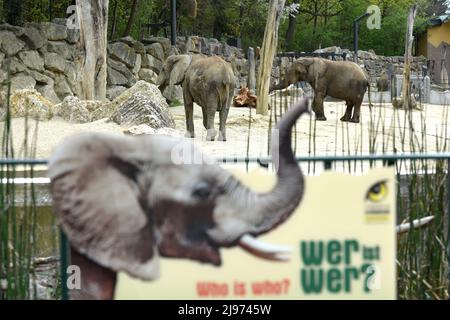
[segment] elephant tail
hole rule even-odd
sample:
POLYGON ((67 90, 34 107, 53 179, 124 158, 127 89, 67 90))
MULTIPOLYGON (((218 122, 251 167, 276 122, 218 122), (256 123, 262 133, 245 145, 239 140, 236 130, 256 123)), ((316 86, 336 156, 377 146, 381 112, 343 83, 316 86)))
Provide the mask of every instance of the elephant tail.
POLYGON ((368 96, 369 104, 369 108, 371 111, 373 104, 372 106, 371 97, 371 88, 370 81, 367 81, 368 96))
POLYGON ((233 97, 234 93, 233 88, 231 83, 227 82, 224 81, 224 90, 218 90, 219 100, 219 106, 220 110, 222 110, 230 107, 233 97))

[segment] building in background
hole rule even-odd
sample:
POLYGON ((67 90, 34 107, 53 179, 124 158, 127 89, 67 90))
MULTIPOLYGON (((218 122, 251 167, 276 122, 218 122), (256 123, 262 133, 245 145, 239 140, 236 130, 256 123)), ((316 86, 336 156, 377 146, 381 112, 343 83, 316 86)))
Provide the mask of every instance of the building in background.
POLYGON ((426 30, 422 33, 418 35, 417 50, 417 54, 425 56, 429 61, 429 73, 433 82, 445 88, 449 88, 450 62, 450 54, 449 50, 450 40, 450 14, 446 14, 428 20, 426 30))

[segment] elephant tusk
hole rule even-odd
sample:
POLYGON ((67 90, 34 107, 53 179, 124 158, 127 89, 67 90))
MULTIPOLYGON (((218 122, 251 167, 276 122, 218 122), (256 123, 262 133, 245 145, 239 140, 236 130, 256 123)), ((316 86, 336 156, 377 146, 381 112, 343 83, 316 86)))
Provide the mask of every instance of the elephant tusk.
MULTIPOLYGON (((434 216, 429 216, 423 218, 417 219, 411 222, 414 228, 419 228, 426 225, 431 222, 434 218, 434 216)), ((407 232, 411 230, 411 223, 404 223, 397 226, 396 227, 396 233, 399 234, 407 232)))
POLYGON ((239 243, 242 248, 247 251, 254 255, 264 259, 276 261, 290 261, 290 253, 292 252, 292 248, 288 246, 269 244, 256 239, 252 236, 247 234, 240 238, 239 243))

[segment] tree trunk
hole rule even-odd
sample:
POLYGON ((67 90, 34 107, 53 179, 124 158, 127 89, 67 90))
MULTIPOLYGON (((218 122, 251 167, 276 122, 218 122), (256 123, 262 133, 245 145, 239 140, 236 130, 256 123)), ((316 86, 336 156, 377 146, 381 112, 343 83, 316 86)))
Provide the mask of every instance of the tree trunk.
POLYGON ((107 70, 107 38, 108 14, 109 0, 77 0, 77 11, 80 28, 80 40, 78 45, 81 53, 76 59, 77 68, 79 80, 79 90, 78 95, 81 100, 106 100, 107 70))
MULTIPOLYGON (((291 14, 290 16, 289 14, 289 19, 288 28, 286 34, 286 41, 285 46, 287 50, 290 50, 292 48, 292 44, 295 33, 297 21, 297 15, 295 15, 291 14)), ((297 3, 297 1, 296 1, 293 3, 297 3)))
POLYGON ((408 17, 406 34, 405 41, 405 55, 404 72, 402 90, 403 102, 403 106, 405 109, 409 109, 412 107, 410 87, 411 64, 412 56, 413 34, 414 21, 417 11, 417 5, 415 5, 410 8, 408 17))
POLYGON ((224 13, 226 6, 226 5, 223 0, 215 0, 212 4, 215 14, 214 22, 213 27, 213 37, 219 40, 220 41, 225 30, 226 23, 224 13))
POLYGON ((258 75, 257 88, 258 105, 257 106, 257 114, 267 115, 268 111, 268 100, 270 80, 274 57, 277 49, 279 24, 284 10, 285 0, 272 0, 270 1, 268 18, 265 31, 264 38, 261 50, 261 61, 258 75))
POLYGON ((134 23, 137 12, 139 5, 139 0, 133 0, 132 6, 129 19, 128 20, 127 26, 124 32, 123 37, 129 36, 131 32, 132 27, 134 23))

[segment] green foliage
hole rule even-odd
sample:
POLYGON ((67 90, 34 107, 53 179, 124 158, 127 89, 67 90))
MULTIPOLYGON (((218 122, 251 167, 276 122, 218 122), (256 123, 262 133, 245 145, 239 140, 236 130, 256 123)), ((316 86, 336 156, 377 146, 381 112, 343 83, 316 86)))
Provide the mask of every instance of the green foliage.
MULTIPOLYGON (((368 30, 365 19, 360 22, 359 49, 364 50, 373 49, 376 53, 384 55, 402 55, 404 51, 404 40, 406 29, 406 21, 409 7, 417 2, 413 0, 348 0, 344 1, 330 0, 308 0, 302 2, 301 9, 314 12, 315 4, 320 9, 326 1, 332 8, 327 12, 317 10, 318 15, 338 13, 338 15, 329 17, 318 16, 314 28, 314 15, 301 11, 298 16, 294 44, 295 50, 304 51, 313 51, 320 47, 337 46, 353 49, 353 20, 365 13, 368 7, 373 4, 379 6, 382 18, 381 23, 381 29, 368 30)), ((418 1, 420 9, 415 21, 415 26, 421 26, 428 17, 428 1, 418 1)), ((287 28, 287 20, 285 20, 280 28, 280 43, 282 44, 287 28)))
MULTIPOLYGON (((301 5, 294 25, 290 27, 296 31, 287 49, 286 44, 286 36, 290 20, 287 14, 283 17, 280 29, 279 50, 312 51, 325 46, 337 46, 353 49, 353 20, 367 11, 368 6, 375 4, 380 7, 382 18, 380 30, 368 30, 364 19, 360 24, 359 46, 361 50, 373 49, 376 53, 386 55, 403 55, 407 12, 410 6, 416 2, 419 6, 419 12, 415 22, 417 31, 424 31, 424 22, 433 14, 442 14, 445 9, 444 0, 286 0, 286 6, 296 3, 301 5)), ((241 38, 244 47, 261 45, 265 27, 269 0, 197 0, 198 10, 196 19, 190 16, 188 8, 182 0, 177 0, 179 35, 198 35, 208 37, 216 37, 223 41, 233 38, 241 38)), ((24 21, 49 21, 54 18, 67 16, 66 9, 74 0, 28 0, 22 2, 21 15, 24 21)), ((132 26, 131 35, 135 38, 139 37, 140 25, 170 21, 170 0, 140 0, 136 17, 132 26)), ((122 36, 126 28, 131 12, 132 0, 110 0, 109 22, 110 30, 110 37, 115 39, 122 36), (113 24, 115 29, 112 35, 113 24)), ((12 0, 0 0, 0 17, 4 22, 7 16, 7 3, 16 3, 12 0)))

